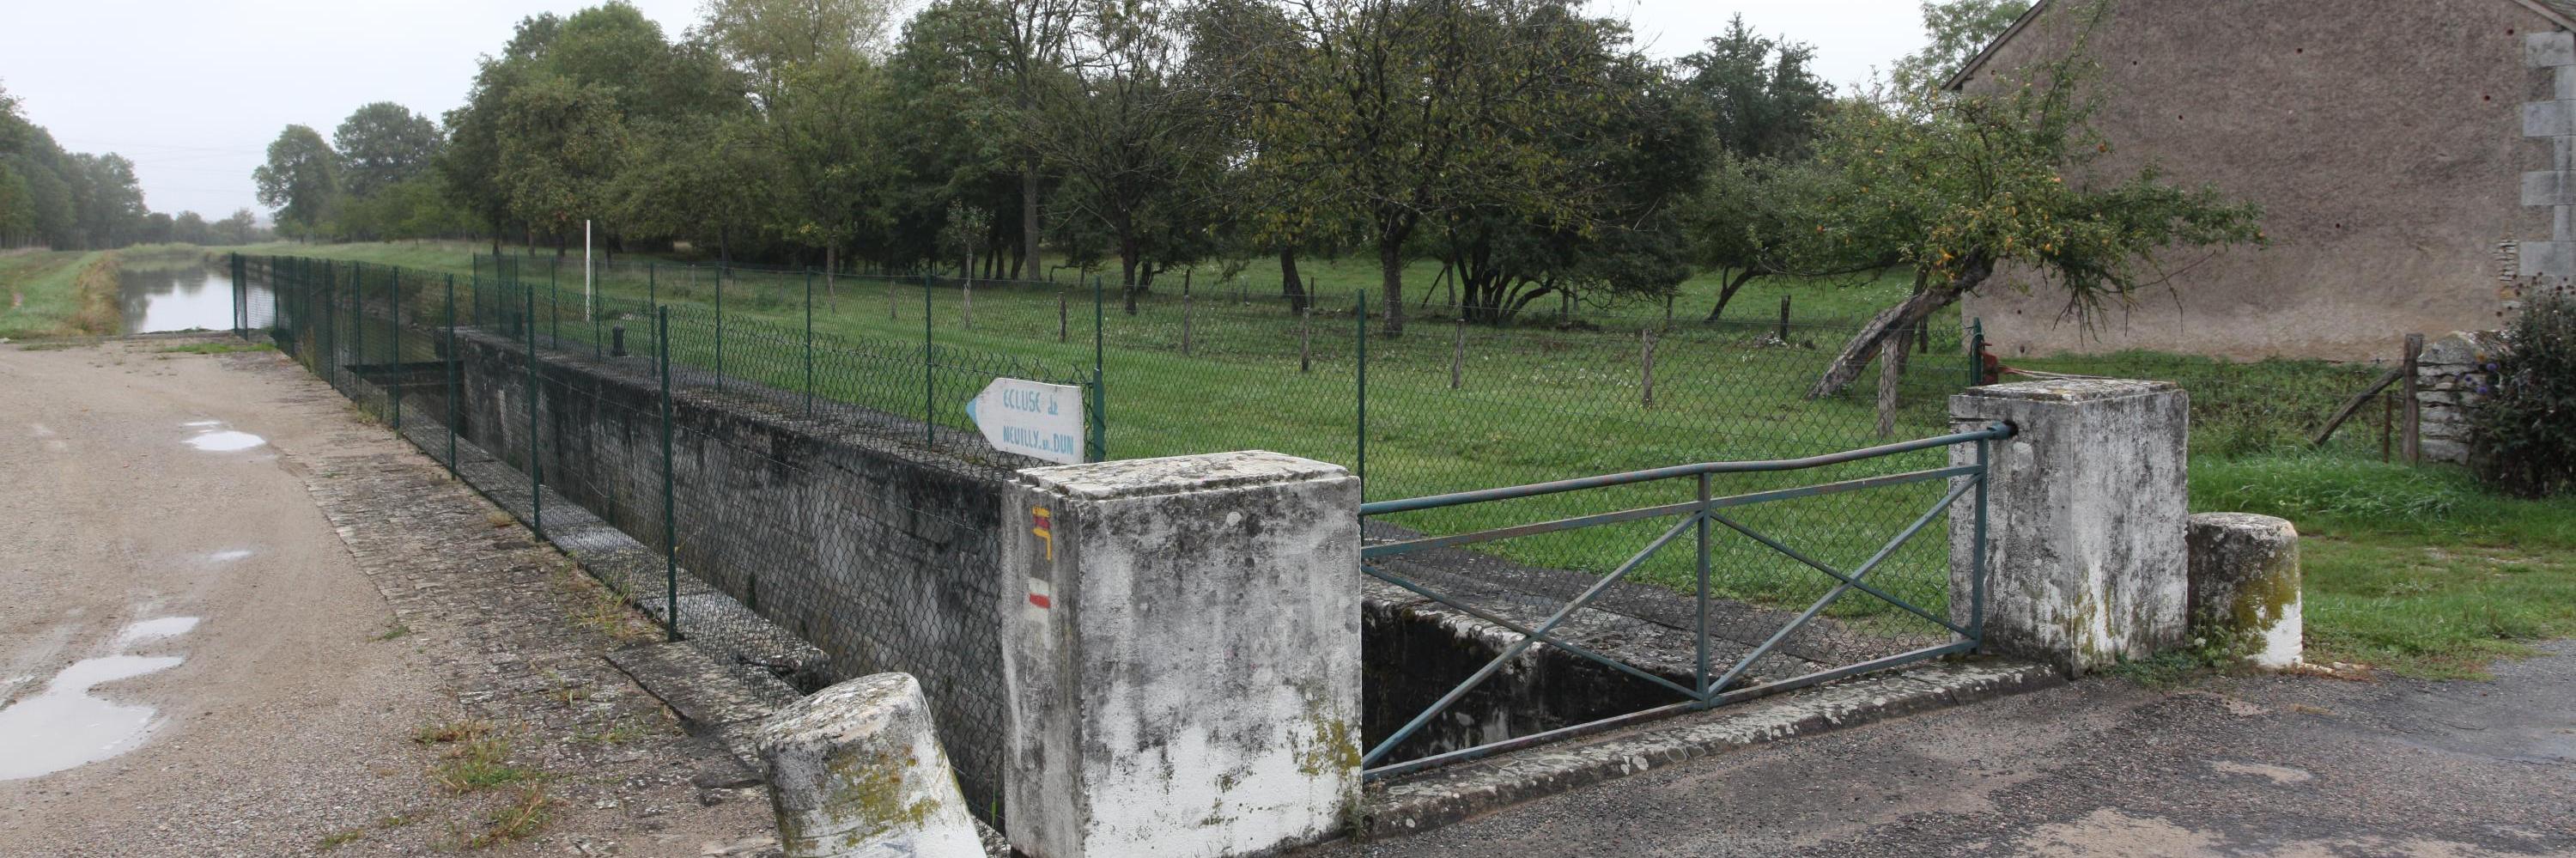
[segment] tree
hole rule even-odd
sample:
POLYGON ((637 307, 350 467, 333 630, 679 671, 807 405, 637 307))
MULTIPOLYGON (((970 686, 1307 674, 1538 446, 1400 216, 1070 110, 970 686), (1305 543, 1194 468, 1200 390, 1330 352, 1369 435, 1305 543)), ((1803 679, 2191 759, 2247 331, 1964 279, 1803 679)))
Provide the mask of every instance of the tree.
MULTIPOLYGON (((1546 138, 1544 123, 1582 114, 1585 101, 1619 96, 1582 76, 1580 60, 1592 54, 1546 36, 1550 28, 1580 24, 1570 0, 1315 0, 1299 3, 1295 23, 1310 59, 1278 72, 1288 76, 1272 88, 1272 101, 1253 108, 1249 132, 1287 162, 1311 168, 1311 179, 1292 190, 1299 206, 1331 206, 1351 213, 1379 257, 1384 334, 1402 334, 1405 249, 1418 227, 1473 206, 1485 213, 1509 212, 1581 229, 1581 165, 1546 138)), ((1585 26, 1584 30, 1602 37, 1625 30, 1585 26)))
POLYGON ((541 229, 557 239, 557 252, 563 253, 564 241, 582 220, 599 217, 609 209, 614 196, 613 181, 627 142, 626 127, 616 108, 616 95, 604 85, 575 82, 555 74, 541 74, 507 93, 499 120, 496 184, 507 200, 511 218, 541 229))
POLYGON ((172 228, 173 240, 182 243, 200 245, 215 244, 213 234, 206 220, 195 211, 183 211, 175 217, 172 228))
POLYGON ((301 237, 316 233, 339 192, 336 154, 317 131, 305 125, 288 125, 267 148, 267 162, 253 171, 258 202, 275 210, 275 218, 282 232, 301 237))
POLYGON ((343 191, 356 197, 369 197, 386 188, 411 179, 428 170, 442 140, 435 122, 393 102, 376 102, 358 108, 334 130, 333 142, 341 160, 339 174, 343 191))
POLYGON ((1994 91, 1945 96, 1906 92, 1836 115, 1820 143, 1819 164, 1837 171, 1842 188, 1808 208, 1802 216, 1827 246, 1880 249, 1917 269, 1922 286, 1913 296, 1877 314, 1849 341, 1808 393, 1811 398, 1833 394, 1855 378, 1889 333, 1908 328, 1980 287, 2001 267, 2025 270, 2066 297, 2066 314, 2088 324, 2097 312, 2161 281, 2159 252, 2260 241, 2258 206, 2227 202, 2216 189, 2172 186, 2153 164, 2125 176, 2097 174, 2086 166, 2110 148, 2088 122, 2099 105, 2088 41, 2103 8, 2095 5, 2070 22, 2078 29, 2067 53, 2006 75, 1994 91))
POLYGON ((236 245, 253 243, 260 235, 256 215, 245 207, 212 225, 213 234, 219 243, 236 245))
POLYGON ((1939 89, 2034 6, 2031 0, 1923 0, 1920 9, 1930 41, 1925 47, 1899 60, 1891 71, 1891 80, 1899 95, 1926 93, 1939 89))
POLYGON ((846 55, 869 55, 879 46, 894 14, 894 5, 884 0, 707 0, 702 31, 711 44, 746 75, 751 88, 767 104, 783 86, 788 69, 846 55))
POLYGON ((1062 198, 1106 232, 1118 256, 1127 311, 1136 312, 1136 296, 1162 268, 1196 259, 1203 251, 1204 219, 1196 215, 1193 188, 1208 184, 1199 177, 1219 169, 1200 98, 1183 89, 1176 74, 1181 58, 1175 7, 1164 0, 1084 0, 1078 8, 1067 54, 1073 71, 1072 86, 1048 90, 1053 100, 1044 107, 1052 126, 1036 136, 1047 162, 1068 178, 1062 198))
POLYGON ((1704 48, 1677 61, 1684 89, 1707 115, 1717 143, 1736 156, 1795 160, 1803 156, 1814 133, 1817 114, 1832 98, 1832 87, 1809 70, 1814 48, 1803 43, 1783 41, 1755 33, 1738 14, 1731 19, 1727 32, 1709 39, 1704 48))

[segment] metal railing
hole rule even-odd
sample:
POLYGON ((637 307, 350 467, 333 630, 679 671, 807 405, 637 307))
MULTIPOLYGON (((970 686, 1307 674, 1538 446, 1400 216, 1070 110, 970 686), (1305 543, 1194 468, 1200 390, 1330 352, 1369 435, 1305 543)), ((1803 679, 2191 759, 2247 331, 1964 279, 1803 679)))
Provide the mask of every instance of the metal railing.
POLYGON ((1463 533, 1367 545, 1361 554, 1365 574, 1507 629, 1519 639, 1394 732, 1374 744, 1364 756, 1365 776, 1374 779, 1783 691, 1977 648, 1982 639, 1989 444, 2012 436, 2012 427, 1998 423, 1971 431, 1798 459, 1693 464, 1516 486, 1366 503, 1362 515, 1381 516, 1683 479, 1696 481, 1695 499, 1463 533), (1493 541, 1670 517, 1676 519, 1650 542, 1533 627, 1383 568, 1384 558, 1493 541), (1389 755, 1459 700, 1540 643, 1667 690, 1683 699, 1677 703, 1398 762, 1386 762, 1389 755), (1686 533, 1696 540, 1694 666, 1689 685, 1555 635, 1561 625, 1686 533), (1833 581, 1831 588, 1722 671, 1712 662, 1710 616, 1712 596, 1711 524, 1721 525, 1833 581), (1733 511, 1765 504, 1936 481, 1950 480, 1950 489, 1855 566, 1843 570, 1747 524, 1733 511), (1952 641, 1761 683, 1746 683, 1747 671, 1853 591, 1866 594, 1953 634, 1952 641), (1963 618, 1953 619, 1870 582, 1872 572, 1964 497, 1971 498, 1973 521, 1969 601, 1963 618), (1801 471, 1968 445, 1974 445, 1972 463, 1723 496, 1712 494, 1717 476, 1801 471))

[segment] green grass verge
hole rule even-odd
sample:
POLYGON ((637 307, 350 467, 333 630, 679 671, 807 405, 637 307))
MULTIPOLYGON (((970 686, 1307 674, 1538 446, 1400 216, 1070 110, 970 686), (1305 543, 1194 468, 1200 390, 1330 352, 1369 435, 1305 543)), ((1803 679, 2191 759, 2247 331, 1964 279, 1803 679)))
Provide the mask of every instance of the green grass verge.
MULTIPOLYGON (((17 338, 114 333, 113 319, 104 330, 97 329, 96 300, 85 295, 84 287, 97 284, 96 275, 85 281, 83 275, 100 266, 109 256, 102 252, 45 251, 0 256, 0 337, 17 338)), ((114 278, 112 268, 106 275, 108 307, 113 310, 114 278)))
POLYGON ((2349 454, 2276 453, 2225 460, 2195 458, 2192 476, 2194 509, 2258 512, 2288 518, 2301 528, 2307 646, 2311 661, 2350 661, 2422 678, 2483 678, 2494 659, 2527 656, 2536 641, 2576 636, 2576 499, 2537 501, 2504 498, 2482 492, 2465 472, 2447 467, 2408 468, 2349 454))

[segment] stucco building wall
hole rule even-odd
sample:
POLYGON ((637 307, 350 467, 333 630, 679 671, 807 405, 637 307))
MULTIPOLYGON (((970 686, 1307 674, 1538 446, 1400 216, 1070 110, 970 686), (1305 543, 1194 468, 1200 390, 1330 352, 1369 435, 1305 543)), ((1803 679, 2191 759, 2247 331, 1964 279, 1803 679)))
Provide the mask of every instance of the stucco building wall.
MULTIPOLYGON (((2550 18, 2510 0, 2384 0, 2331 4, 2297 0, 2122 0, 2093 40, 2109 96, 2095 122, 2114 149, 2094 164, 2106 177, 2126 176, 2152 160, 2180 184, 2214 184, 2233 198, 2261 203, 2270 247, 2171 251, 2158 259, 2170 280, 2085 325, 2063 316, 2064 294, 2024 272, 2011 272, 1966 301, 1966 314, 1983 320, 1997 352, 2006 356, 2149 349, 2249 359, 2277 356, 2359 360, 2396 355, 2404 333, 2495 328, 2500 313, 2498 243, 2509 240, 2545 241, 2552 236, 2552 209, 2524 206, 2524 172, 2551 169, 2552 143, 2524 136, 2524 102, 2554 99, 2554 74, 2526 64, 2526 36, 2560 29, 2550 18)), ((1998 76, 2065 48, 2072 38, 2075 4, 2051 2, 1972 71, 1967 88, 1996 86, 1998 76)))

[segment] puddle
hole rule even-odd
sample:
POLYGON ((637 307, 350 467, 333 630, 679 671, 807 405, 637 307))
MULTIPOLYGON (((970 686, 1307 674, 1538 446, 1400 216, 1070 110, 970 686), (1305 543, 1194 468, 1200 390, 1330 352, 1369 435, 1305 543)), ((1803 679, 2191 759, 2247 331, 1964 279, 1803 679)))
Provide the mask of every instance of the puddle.
POLYGON ((183 662, 181 658, 120 655, 79 661, 58 674, 41 692, 0 710, 0 780, 24 779, 61 771, 116 756, 137 746, 157 725, 154 706, 114 703, 88 693, 93 686, 171 668, 183 662))
POLYGON ((226 452, 243 450, 261 446, 266 442, 261 437, 247 433, 227 430, 206 432, 188 439, 187 443, 200 450, 215 452, 226 452))
MULTIPOLYGON (((0 709, 0 781, 31 778, 107 759, 133 749, 163 722, 152 705, 117 703, 89 693, 98 685, 165 670, 183 663, 182 657, 119 655, 77 661, 53 677, 40 692, 0 709)), ((189 633, 200 621, 194 617, 164 617, 133 623, 120 630, 114 645, 120 650, 141 641, 189 633)), ((11 688, 32 677, 20 677, 7 684, 11 688)))
POLYGON ((211 563, 227 563, 245 558, 251 555, 252 551, 245 549, 234 549, 214 552, 205 557, 211 563))
POLYGON ((191 630, 200 622, 198 617, 165 617, 133 623, 119 633, 116 644, 119 649, 139 641, 181 635, 191 630))

